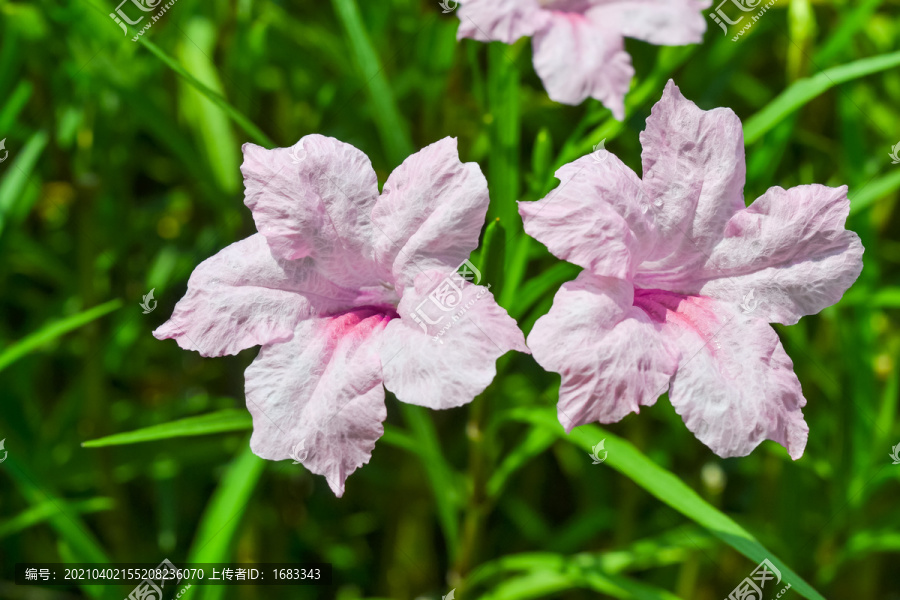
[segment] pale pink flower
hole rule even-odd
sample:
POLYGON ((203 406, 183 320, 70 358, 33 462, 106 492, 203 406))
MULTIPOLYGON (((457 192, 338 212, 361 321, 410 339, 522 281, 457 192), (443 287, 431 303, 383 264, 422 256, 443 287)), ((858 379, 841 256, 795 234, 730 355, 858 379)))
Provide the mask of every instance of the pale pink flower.
POLYGON ((270 460, 293 458, 324 477, 336 495, 341 497, 347 476, 369 460, 386 418, 384 386, 405 402, 441 410, 466 404, 485 389, 496 374, 495 359, 512 349, 528 352, 522 332, 486 289, 452 275, 477 245, 489 201, 486 181, 476 163, 460 163, 455 139, 446 138, 411 156, 389 176, 382 194, 369 159, 359 149, 331 138, 311 134, 289 149, 268 150, 248 143, 244 147, 245 204, 251 209, 259 233, 229 246, 196 267, 171 319, 153 333, 159 339, 174 338, 180 346, 210 357, 232 354, 255 345, 264 346, 246 373, 246 402, 255 423, 250 445, 256 454, 270 460), (436 310, 428 295, 449 276, 458 293, 443 298, 445 305, 465 308, 464 313, 436 310), (424 300, 429 327, 416 313, 424 300))
POLYGON ((593 97, 608 107, 619 121, 624 118, 624 99, 634 74, 630 55, 625 51, 624 37, 634 38, 658 45, 683 45, 700 42, 707 27, 701 11, 710 5, 710 0, 460 0, 458 39, 471 38, 485 42, 497 40, 511 45, 521 37, 532 36, 534 67, 553 101, 568 104, 578 104, 588 97, 593 97))
POLYGON ((745 161, 741 120, 729 109, 700 110, 670 81, 641 134, 643 179, 612 155, 588 156, 562 167, 556 174, 561 183, 546 199, 518 206, 527 230, 559 258, 584 267, 582 274, 559 289, 550 312, 538 320, 527 341, 539 365, 562 376, 557 415, 566 429, 590 422, 611 423, 654 403, 667 389, 674 408, 697 438, 722 457, 747 455, 766 438, 784 445, 794 460, 802 455, 809 432, 800 409, 806 403, 791 362, 770 323, 792 324, 837 302, 861 272, 863 248, 856 234, 843 228, 850 209, 846 189, 806 184, 786 190, 774 186, 746 208, 744 203, 745 161))

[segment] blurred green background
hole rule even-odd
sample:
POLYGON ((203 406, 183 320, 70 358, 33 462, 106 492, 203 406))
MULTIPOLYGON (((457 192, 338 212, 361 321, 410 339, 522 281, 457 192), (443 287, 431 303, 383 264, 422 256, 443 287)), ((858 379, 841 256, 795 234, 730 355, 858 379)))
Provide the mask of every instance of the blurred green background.
POLYGON ((888 455, 900 439, 897 422, 900 285, 900 169, 888 155, 900 138, 900 2, 782 0, 735 43, 710 21, 703 45, 667 49, 627 40, 637 73, 622 124, 593 99, 575 108, 551 103, 533 71, 529 39, 510 46, 455 40, 458 19, 431 0, 333 1, 179 0, 135 43, 109 18, 116 0, 0 1, 0 136, 9 154, 0 165, 0 434, 9 456, 0 465, 0 598, 124 598, 129 588, 32 588, 13 585, 12 565, 21 561, 331 562, 335 584, 328 588, 194 587, 183 598, 440 598, 455 589, 456 598, 626 598, 711 600, 725 598, 764 557, 776 558, 792 588, 784 597, 900 600, 900 469, 888 455), (554 419, 558 376, 543 372, 529 356, 512 353, 500 361, 498 379, 470 406, 438 413, 402 406, 389 394, 387 430, 368 464, 350 477, 342 500, 298 464, 265 462, 249 453, 242 373, 258 350, 208 360, 149 334, 170 315, 197 263, 255 230, 242 200, 241 143, 289 147, 305 134, 322 133, 355 145, 370 156, 381 180, 410 153, 445 136, 457 136, 463 161, 477 161, 488 176, 492 201, 490 251, 476 253, 495 294, 526 331, 549 307, 556 289, 578 272, 523 235, 514 201, 540 199, 557 184, 552 172, 601 143, 640 174, 639 131, 670 76, 700 108, 731 107, 744 121, 748 160, 747 201, 774 185, 848 184, 852 206, 848 227, 859 233, 866 248, 864 272, 839 305, 778 330, 803 386, 811 438, 803 458, 793 463, 782 447, 768 441, 747 458, 721 460, 691 435, 665 399, 611 427, 584 426, 566 437, 554 419), (81 447, 87 441, 203 415, 201 419, 156 430, 156 440, 81 447), (587 452, 603 438, 610 458, 593 466, 587 452), (152 288, 159 307, 145 315, 138 303, 152 288))

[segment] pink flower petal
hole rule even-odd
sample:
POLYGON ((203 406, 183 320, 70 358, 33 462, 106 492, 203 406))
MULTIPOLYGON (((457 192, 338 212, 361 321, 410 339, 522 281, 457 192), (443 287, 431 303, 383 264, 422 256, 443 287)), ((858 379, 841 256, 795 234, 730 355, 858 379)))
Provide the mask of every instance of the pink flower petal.
POLYGON ((519 203, 519 210, 527 233, 545 244, 552 253, 559 258, 583 267, 596 275, 629 279, 652 248, 656 237, 653 223, 648 212, 648 198, 643 194, 641 180, 616 157, 607 151, 599 150, 561 168, 555 173, 561 184, 545 198, 536 202, 519 203))
POLYGON ((444 138, 407 158, 388 178, 383 192, 371 215, 377 230, 374 250, 382 268, 391 273, 399 286, 411 285, 417 275, 428 269, 454 270, 476 248, 487 210, 489 198, 486 180, 477 163, 460 163, 456 138, 444 138))
POLYGON ((687 426, 701 441, 722 457, 746 456, 767 438, 785 446, 793 460, 802 456, 809 434, 801 410, 806 403, 792 364, 774 330, 763 320, 743 314, 734 304, 699 296, 686 296, 658 290, 636 290, 635 305, 641 307, 655 321, 664 325, 663 333, 670 344, 680 350, 681 356, 669 395, 672 404, 687 426))
POLYGON ((311 472, 323 475, 336 496, 343 496, 345 479, 358 468, 369 461, 376 442, 383 434, 383 422, 386 417, 380 362, 376 349, 388 320, 386 316, 371 310, 357 310, 337 317, 312 319, 299 323, 290 341, 263 347, 256 359, 246 370, 246 399, 255 424, 250 447, 260 457, 271 460, 298 458, 311 472))
POLYGON ((831 188, 819 185, 804 185, 785 190, 777 186, 770 189, 750 206, 734 215, 725 228, 725 237, 716 245, 706 265, 695 276, 701 294, 740 303, 743 297, 753 291, 757 308, 753 315, 771 322, 793 325, 804 315, 814 314, 838 302, 844 293, 857 279, 862 269, 863 248, 857 234, 844 228, 849 209, 846 186, 831 188))
POLYGON ((548 26, 536 32, 533 38, 534 66, 552 100, 566 104, 578 105, 588 97, 596 98, 611 110, 616 119, 622 120, 624 116, 624 98, 634 74, 630 56, 625 52, 623 36, 613 29, 594 23, 585 16, 575 13, 555 12, 548 26))
POLYGON ((619 32, 624 36, 638 39, 657 45, 682 45, 702 42, 706 24, 702 11, 710 6, 710 0, 615 0, 607 2, 599 2, 586 13, 593 20, 619 32))
POLYGON ((293 147, 270 150, 251 144, 244 144, 244 162, 241 168, 245 184, 245 203, 251 210, 259 232, 265 236, 276 256, 289 259, 314 258, 318 270, 331 280, 346 286, 374 285, 378 280, 372 249, 373 233, 370 216, 378 196, 377 179, 368 157, 353 146, 321 135, 308 135, 293 147))
POLYGON ((660 331, 661 325, 653 322, 643 311, 633 306, 633 288, 629 282, 610 278, 596 277, 583 271, 575 281, 564 284, 557 293, 551 311, 538 320, 527 340, 536 360, 543 368, 560 374, 562 379, 559 393, 558 416, 561 423, 568 432, 576 426, 591 422, 610 423, 619 421, 631 412, 639 412, 639 407, 653 405, 661 393, 666 391, 677 364, 677 350, 668 349, 660 331))
POLYGON ((436 409, 456 407, 468 403, 488 386, 496 374, 495 361, 510 350, 529 353, 523 335, 512 318, 498 305, 487 287, 466 283, 462 286, 455 275, 451 277, 455 287, 450 288, 444 273, 432 271, 416 277, 415 286, 406 289, 398 308, 401 318, 390 321, 384 333, 380 354, 383 367, 385 387, 404 402, 436 409), (440 306, 430 298, 442 298, 440 306), (447 295, 440 294, 440 290, 451 290, 447 295))
POLYGON ((313 304, 305 297, 289 290, 296 285, 303 272, 286 272, 284 266, 273 257, 263 236, 256 234, 225 248, 196 267, 189 280, 187 294, 177 303, 171 318, 152 333, 158 339, 175 339, 181 348, 198 351, 202 356, 219 356, 236 353, 252 346, 288 340, 292 337, 295 323, 313 312, 313 304))
POLYGON ((457 39, 471 38, 484 42, 495 40, 510 44, 522 37, 531 36, 546 23, 550 13, 542 10, 539 0, 462 0, 458 12, 460 23, 457 39))
POLYGON ((676 85, 670 80, 661 99, 653 108, 645 130, 641 135, 644 189, 653 201, 655 218, 661 240, 652 256, 642 268, 635 281, 642 287, 665 287, 665 282, 695 269, 706 260, 708 251, 721 239, 726 222, 738 211, 744 209, 743 192, 746 171, 742 128, 740 120, 730 109, 722 108, 704 111, 682 96, 676 85))

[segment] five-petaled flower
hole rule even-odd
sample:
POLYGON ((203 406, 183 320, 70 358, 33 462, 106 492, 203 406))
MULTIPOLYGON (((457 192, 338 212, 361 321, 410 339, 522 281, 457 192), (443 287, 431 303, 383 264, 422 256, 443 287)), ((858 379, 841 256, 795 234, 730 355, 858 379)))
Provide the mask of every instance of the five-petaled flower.
POLYGON ((636 38, 657 45, 683 45, 700 42, 707 27, 701 11, 710 5, 710 0, 460 0, 458 39, 471 38, 485 42, 495 40, 511 44, 521 37, 533 36, 534 67, 544 84, 551 99, 565 104, 579 104, 589 96, 600 100, 621 121, 624 117, 624 99, 634 74, 630 55, 625 51, 624 37, 636 38))
POLYGON ((748 206, 744 204, 745 158, 741 122, 730 109, 700 110, 670 81, 641 134, 643 179, 613 156, 599 165, 586 156, 558 170, 559 187, 542 201, 519 204, 527 232, 545 244, 554 255, 585 268, 576 279, 561 286, 550 312, 537 321, 527 341, 539 365, 562 376, 557 416, 567 430, 588 422, 612 423, 653 403, 665 390, 688 429, 721 457, 746 456, 766 438, 782 444, 794 460, 802 456, 809 432, 800 409, 806 403, 792 363, 769 322, 790 325, 837 302, 861 272, 863 248, 856 234, 844 228, 849 209, 846 186, 801 185, 787 190, 774 186, 748 206), (739 307, 749 289, 761 300, 749 314, 739 307), (650 203, 655 209, 644 213, 639 207, 650 203))
POLYGON ((462 282, 461 304, 482 295, 438 343, 410 317, 433 289, 476 248, 489 201, 486 181, 476 163, 460 163, 455 139, 446 138, 407 158, 389 177, 382 194, 369 159, 359 149, 331 138, 311 134, 298 142, 305 159, 297 163, 293 149, 268 150, 251 144, 244 145, 245 203, 251 210, 259 233, 229 246, 196 267, 171 319, 153 333, 159 339, 174 338, 180 346, 210 357, 232 354, 255 345, 264 346, 246 373, 246 401, 255 423, 250 447, 261 457, 274 460, 296 457, 312 472, 324 475, 335 494, 341 497, 347 476, 369 460, 386 418, 384 386, 404 402, 439 409, 462 406, 484 390, 496 374, 495 359, 512 349, 528 353, 519 327, 481 286, 462 282), (300 443, 306 452, 293 451, 300 443))

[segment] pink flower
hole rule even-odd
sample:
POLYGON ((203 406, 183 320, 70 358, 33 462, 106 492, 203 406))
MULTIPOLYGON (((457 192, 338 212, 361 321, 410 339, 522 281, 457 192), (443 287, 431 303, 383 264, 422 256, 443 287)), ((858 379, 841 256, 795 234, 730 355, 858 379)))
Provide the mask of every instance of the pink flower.
POLYGON ((567 104, 579 104, 589 96, 601 101, 621 121, 624 117, 624 98, 634 74, 630 56, 624 49, 624 37, 636 38, 657 45, 683 45, 700 42, 707 27, 701 11, 710 5, 710 0, 460 0, 459 16, 461 23, 457 38, 471 38, 485 42, 495 40, 510 44, 524 36, 533 36, 534 65, 552 100, 567 104))
POLYGON ((741 120, 729 109, 700 110, 670 81, 641 133, 643 180, 607 151, 580 159, 559 169, 560 186, 542 201, 519 204, 526 231, 544 243, 555 256, 584 267, 582 274, 559 289, 550 312, 538 320, 527 341, 539 365, 562 376, 557 416, 567 430, 587 422, 611 423, 654 403, 665 390, 677 412, 697 438, 722 457, 747 455, 766 438, 784 445, 794 460, 802 455, 809 432, 800 410, 806 403, 791 362, 769 322, 789 325, 838 301, 861 272, 863 248, 856 234, 843 228, 850 209, 846 189, 806 184, 786 190, 774 186, 747 208, 744 203, 745 161, 741 120))
MULTIPOLYGON (((259 233, 231 245, 196 267, 171 319, 153 333, 159 339, 174 338, 180 346, 210 357, 232 354, 255 345, 264 346, 246 373, 246 400, 255 424, 250 446, 258 456, 273 460, 293 458, 324 477, 336 495, 341 497, 347 476, 369 460, 386 415, 384 385, 404 402, 439 409, 465 405, 486 388, 496 374, 495 359, 512 349, 528 352, 521 331, 485 288, 463 280, 455 271, 477 245, 489 201, 486 181, 477 164, 459 162, 456 139, 446 138, 412 155, 391 174, 380 197, 376 175, 368 158, 356 148, 331 138, 311 134, 290 149, 269 150, 250 144, 244 146, 245 203, 251 210, 259 233)), ((476 284, 481 274, 469 272, 476 284)))

